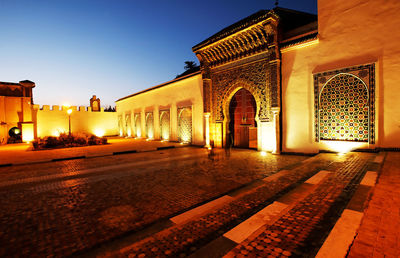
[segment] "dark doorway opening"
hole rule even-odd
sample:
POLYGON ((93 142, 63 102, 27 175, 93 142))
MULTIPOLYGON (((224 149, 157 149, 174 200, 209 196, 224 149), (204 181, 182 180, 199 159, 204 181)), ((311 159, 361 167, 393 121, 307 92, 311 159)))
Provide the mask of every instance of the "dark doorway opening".
POLYGON ((244 148, 257 148, 257 124, 255 120, 256 112, 256 103, 254 98, 251 93, 247 90, 242 88, 232 97, 229 108, 230 119, 229 126, 229 131, 227 137, 227 144, 231 144, 235 147, 244 148), (232 142, 233 140, 233 144, 228 142, 232 142))

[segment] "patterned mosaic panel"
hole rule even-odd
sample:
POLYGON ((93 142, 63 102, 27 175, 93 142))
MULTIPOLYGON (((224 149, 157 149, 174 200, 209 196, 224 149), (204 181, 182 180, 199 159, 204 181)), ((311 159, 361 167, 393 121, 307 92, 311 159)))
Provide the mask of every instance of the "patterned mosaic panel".
POLYGON ((374 142, 374 69, 373 65, 366 65, 342 70, 314 75, 314 79, 316 99, 316 140, 341 140, 345 141, 374 142))
POLYGON ((136 113, 138 114, 135 114, 135 136, 137 137, 141 137, 141 124, 140 113, 136 113))
POLYGON ((126 135, 130 137, 131 135, 131 116, 130 114, 126 114, 125 119, 125 125, 126 131, 126 135))
POLYGON ((153 113, 149 112, 150 113, 146 113, 146 137, 151 139, 154 138, 154 122, 153 113))
POLYGON ((160 120, 160 124, 161 138, 164 140, 168 140, 170 135, 170 116, 169 111, 161 111, 160 120))
POLYGON ((358 78, 349 74, 339 74, 329 81, 325 86, 320 94, 319 127, 320 140, 338 140, 359 141, 368 142, 368 130, 369 122, 368 115, 369 111, 368 104, 368 92, 362 81, 358 78))
POLYGON ((270 107, 270 86, 267 82, 269 79, 268 67, 269 68, 267 59, 263 59, 259 61, 241 66, 225 70, 212 72, 212 85, 213 89, 212 94, 212 101, 213 105, 212 109, 214 116, 214 121, 222 121, 224 118, 223 109, 224 103, 228 98, 228 96, 240 86, 245 88, 253 94, 257 103, 259 103, 259 118, 262 120, 270 120, 270 115, 269 111, 270 107))
POLYGON ((185 108, 178 108, 178 141, 181 142, 191 142, 192 140, 192 112, 191 108, 187 107, 185 108))

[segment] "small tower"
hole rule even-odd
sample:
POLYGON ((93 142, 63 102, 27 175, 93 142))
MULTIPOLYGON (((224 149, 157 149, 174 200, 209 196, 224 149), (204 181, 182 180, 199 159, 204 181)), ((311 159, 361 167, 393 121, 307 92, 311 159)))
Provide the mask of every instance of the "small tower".
POLYGON ((101 110, 100 105, 100 99, 95 96, 97 95, 93 95, 91 99, 90 100, 90 104, 91 110, 95 112, 99 112, 101 110))

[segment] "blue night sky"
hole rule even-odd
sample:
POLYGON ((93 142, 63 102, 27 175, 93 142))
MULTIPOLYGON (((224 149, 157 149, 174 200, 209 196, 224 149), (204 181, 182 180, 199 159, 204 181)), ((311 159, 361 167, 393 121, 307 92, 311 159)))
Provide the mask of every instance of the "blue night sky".
MULTIPOLYGON (((0 81, 16 82, 27 79, 35 82, 34 95, 35 104, 59 105, 66 103, 73 105, 89 105, 89 99, 94 94, 101 99, 102 106, 114 105, 114 101, 122 97, 173 79, 178 74, 184 72, 184 61, 192 60, 199 62, 191 50, 193 46, 233 23, 262 9, 270 9, 274 7, 274 0, 205 0, 201 1, 165 0, 67 0, 0 0, 0 61, 0 81)), ((278 6, 313 13, 317 13, 317 0, 281 0, 278 6)))

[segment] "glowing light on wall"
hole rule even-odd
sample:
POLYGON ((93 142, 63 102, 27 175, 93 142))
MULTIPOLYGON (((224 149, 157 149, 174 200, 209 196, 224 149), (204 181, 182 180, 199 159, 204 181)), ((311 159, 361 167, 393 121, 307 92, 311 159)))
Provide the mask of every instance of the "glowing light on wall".
POLYGON ((191 108, 181 108, 179 109, 178 110, 178 138, 180 142, 186 143, 190 143, 192 139, 192 112, 191 108))
POLYGON ((153 139, 154 138, 154 134, 152 129, 148 129, 147 134, 147 135, 149 139, 153 139))
POLYGON ((149 112, 146 116, 146 135, 148 139, 153 139, 154 137, 154 123, 153 114, 149 112))
POLYGON ((340 154, 344 154, 358 148, 366 144, 362 142, 358 142, 340 141, 321 141, 321 143, 327 147, 327 149, 332 151, 337 152, 340 154))
POLYGON ((34 130, 33 123, 23 123, 22 126, 22 141, 24 142, 28 142, 28 143, 34 140, 34 130))
POLYGON ((169 111, 162 111, 161 115, 160 116, 160 123, 161 139, 167 141, 169 140, 170 128, 170 118, 169 111))
POLYGON ((106 132, 102 129, 98 128, 94 130, 94 135, 96 135, 98 137, 103 137, 105 133, 106 132))
POLYGON ((209 117, 210 119, 210 114, 206 113, 208 114, 204 114, 205 120, 205 147, 209 148, 210 150, 210 121, 209 117))
POLYGON ((59 137, 60 135, 60 131, 56 130, 52 132, 52 136, 59 137))
POLYGON ((190 136, 191 130, 190 133, 189 134, 188 130, 183 130, 181 136, 181 138, 182 142, 186 143, 190 142, 191 136, 191 134, 190 136))
POLYGON ((268 154, 264 151, 261 151, 260 154, 262 156, 266 156, 268 154))
POLYGON ((273 152, 275 151, 276 141, 274 129, 273 127, 274 123, 270 122, 262 122, 258 123, 260 124, 258 132, 258 137, 260 141, 259 151, 268 151, 273 152))

